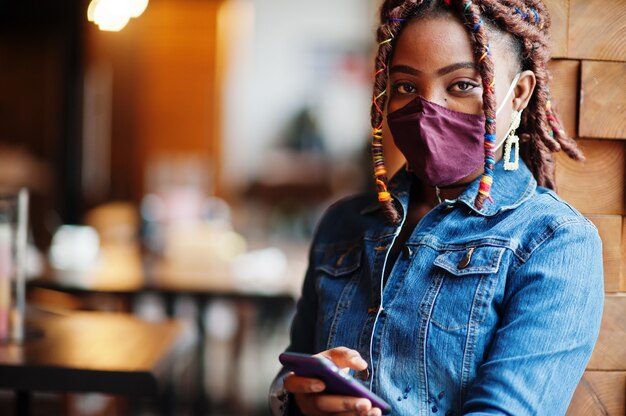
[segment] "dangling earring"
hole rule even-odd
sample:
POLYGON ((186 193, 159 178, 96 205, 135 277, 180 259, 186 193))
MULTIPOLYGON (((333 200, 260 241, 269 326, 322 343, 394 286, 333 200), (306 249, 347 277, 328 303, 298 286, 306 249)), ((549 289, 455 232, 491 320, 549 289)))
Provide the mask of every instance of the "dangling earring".
POLYGON ((504 169, 508 171, 513 171, 519 169, 519 138, 516 134, 516 131, 520 124, 521 120, 521 115, 522 111, 515 111, 514 109, 513 113, 512 122, 509 135, 506 140, 504 151, 504 169), (514 145, 514 159, 515 160, 511 161, 511 152, 514 145))

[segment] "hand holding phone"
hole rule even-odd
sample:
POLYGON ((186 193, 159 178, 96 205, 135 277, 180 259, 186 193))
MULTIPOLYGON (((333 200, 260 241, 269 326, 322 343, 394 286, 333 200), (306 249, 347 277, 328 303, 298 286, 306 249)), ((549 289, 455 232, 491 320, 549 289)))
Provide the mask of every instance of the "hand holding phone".
POLYGON ((349 375, 344 373, 330 360, 321 356, 313 356, 305 354, 293 353, 283 353, 278 357, 284 367, 293 372, 299 376, 319 379, 323 381, 326 387, 324 392, 330 394, 350 396, 366 398, 371 402, 373 407, 378 407, 384 415, 391 411, 391 407, 383 399, 376 395, 361 383, 349 375))

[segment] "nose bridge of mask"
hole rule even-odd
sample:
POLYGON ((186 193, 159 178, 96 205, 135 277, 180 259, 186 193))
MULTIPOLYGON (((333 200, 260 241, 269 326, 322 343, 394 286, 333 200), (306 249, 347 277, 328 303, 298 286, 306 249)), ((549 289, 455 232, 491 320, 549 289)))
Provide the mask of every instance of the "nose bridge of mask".
MULTIPOLYGON (((512 82, 500 106, 496 112, 496 122, 499 113, 500 113, 507 103, 510 96, 514 90, 521 75, 521 73, 517 73, 512 82)), ((494 148, 494 151, 497 151, 503 144, 505 140, 501 140, 499 144, 494 148)), ((508 130, 504 135, 504 138, 506 138, 512 129, 513 125, 512 123, 508 130)))

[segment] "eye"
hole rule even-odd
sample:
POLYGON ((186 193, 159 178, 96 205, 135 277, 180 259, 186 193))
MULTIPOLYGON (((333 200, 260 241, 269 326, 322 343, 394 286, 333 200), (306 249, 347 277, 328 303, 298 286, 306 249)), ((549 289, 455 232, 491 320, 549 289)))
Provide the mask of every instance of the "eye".
POLYGON ((459 81, 452 84, 449 88, 449 90, 455 92, 465 92, 463 93, 469 92, 478 87, 480 85, 474 82, 466 81, 459 81))
POLYGON ((393 85, 393 92, 399 94, 411 94, 416 92, 416 89, 414 85, 410 83, 406 82, 398 82, 393 85))

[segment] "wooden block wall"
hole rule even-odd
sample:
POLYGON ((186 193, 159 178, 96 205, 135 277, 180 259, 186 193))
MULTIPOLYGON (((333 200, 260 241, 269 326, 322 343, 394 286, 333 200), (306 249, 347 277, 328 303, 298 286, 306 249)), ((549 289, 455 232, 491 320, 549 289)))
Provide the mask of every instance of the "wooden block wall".
POLYGON ((626 363, 626 349, 623 344, 626 339, 626 321, 624 313, 626 309, 626 294, 607 295, 599 339, 586 371, 576 391, 566 416, 587 416, 626 415, 626 374, 624 370, 626 363))
POLYGON ((623 399, 626 388, 626 372, 609 372, 587 371, 578 386, 568 412, 566 416, 593 416, 622 415, 626 415, 626 403, 623 399))
POLYGON ((557 155, 557 182, 559 195, 588 217, 597 227, 603 243, 603 252, 606 296, 600 335, 586 372, 577 389, 568 411, 567 416, 608 415, 626 415, 626 160, 626 22, 626 0, 545 0, 552 16, 552 60, 550 67, 553 77, 551 88, 554 104, 561 115, 565 129, 571 136, 576 138, 586 157, 585 162, 574 162, 562 153, 557 155))
POLYGON ((619 292, 621 288, 622 245, 623 239, 622 233, 623 231, 623 217, 620 215, 602 215, 595 214, 587 216, 597 227, 602 240, 603 246, 604 272, 605 276, 605 286, 604 288, 606 292, 619 292))
POLYGON ((626 339, 626 316, 624 313, 626 306, 626 294, 607 294, 606 296, 600 334, 598 340, 587 369, 591 371, 626 371, 626 349, 624 343, 626 339))
POLYGON ((610 139, 623 139, 626 135, 626 62, 610 62, 582 61, 581 70, 581 90, 579 128, 580 136, 589 138, 610 139))
POLYGON ((622 237, 621 254, 620 283, 619 287, 621 292, 626 292, 626 218, 622 224, 622 237))

